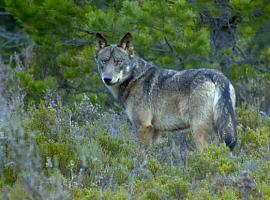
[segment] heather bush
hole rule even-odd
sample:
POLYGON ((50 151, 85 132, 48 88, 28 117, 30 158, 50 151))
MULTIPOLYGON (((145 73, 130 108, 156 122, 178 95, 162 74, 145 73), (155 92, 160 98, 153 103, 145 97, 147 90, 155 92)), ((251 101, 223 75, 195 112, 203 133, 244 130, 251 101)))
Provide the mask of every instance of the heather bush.
MULTIPOLYGON (((139 145, 133 135, 125 118, 112 111, 106 111, 100 112, 98 108, 94 108, 100 113, 89 112, 90 116, 85 118, 92 120, 82 123, 78 123, 76 117, 80 118, 72 108, 61 105, 51 108, 48 103, 44 102, 37 106, 26 109, 22 112, 13 111, 10 121, 1 125, 1 153, 2 157, 0 186, 2 191, 1 198, 8 199, 32 198, 37 199, 59 198, 70 199, 199 199, 243 199, 248 198, 265 199, 269 194, 269 169, 270 165, 269 158, 269 118, 261 115, 255 108, 246 109, 245 105, 238 107, 238 123, 239 143, 232 156, 225 145, 210 144, 201 151, 191 150, 186 146, 184 151, 182 142, 176 141, 178 134, 162 136, 159 141, 150 148, 146 156, 141 154, 139 145)), ((89 99, 87 107, 94 106, 89 99)))

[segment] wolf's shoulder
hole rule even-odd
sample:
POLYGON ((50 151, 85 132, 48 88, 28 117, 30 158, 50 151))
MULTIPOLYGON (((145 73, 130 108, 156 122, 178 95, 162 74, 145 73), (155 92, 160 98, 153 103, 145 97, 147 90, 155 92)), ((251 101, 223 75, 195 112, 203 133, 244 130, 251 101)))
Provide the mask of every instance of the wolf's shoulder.
POLYGON ((157 67, 153 69, 153 73, 156 73, 164 77, 187 79, 193 79, 197 77, 204 77, 212 79, 216 77, 225 77, 223 73, 218 70, 214 69, 203 68, 191 69, 177 71, 177 70, 170 69, 158 68, 157 67))

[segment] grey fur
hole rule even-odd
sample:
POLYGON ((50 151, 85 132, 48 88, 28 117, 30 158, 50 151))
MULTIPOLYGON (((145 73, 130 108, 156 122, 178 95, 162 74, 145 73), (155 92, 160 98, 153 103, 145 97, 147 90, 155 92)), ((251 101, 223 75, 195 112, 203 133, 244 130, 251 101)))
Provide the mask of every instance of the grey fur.
MULTIPOLYGON (((168 70, 159 68, 152 64, 145 61, 134 54, 131 36, 129 32, 121 41, 119 45, 108 45, 102 36, 102 44, 106 44, 105 47, 97 46, 97 52, 96 57, 102 79, 106 76, 113 78, 109 85, 106 85, 125 110, 130 120, 137 129, 140 141, 147 147, 157 135, 162 131, 170 131, 190 128, 197 148, 202 148, 206 142, 209 131, 213 130, 219 134, 221 140, 232 150, 237 142, 236 124, 235 115, 235 95, 233 87, 229 80, 219 71, 205 68, 180 71, 168 70)), ((97 37, 97 44, 100 44, 100 37, 97 37)))

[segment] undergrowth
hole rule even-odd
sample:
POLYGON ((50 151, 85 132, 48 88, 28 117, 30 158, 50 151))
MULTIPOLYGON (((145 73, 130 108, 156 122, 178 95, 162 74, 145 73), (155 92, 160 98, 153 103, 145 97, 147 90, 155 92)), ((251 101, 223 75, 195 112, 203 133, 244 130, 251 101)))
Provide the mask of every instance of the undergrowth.
POLYGON ((237 108, 238 124, 238 144, 232 156, 225 145, 209 144, 203 151, 191 150, 186 143, 190 144, 189 137, 184 132, 165 135, 160 138, 158 142, 151 147, 147 155, 141 154, 140 147, 132 133, 125 116, 111 111, 103 111, 99 106, 91 104, 89 100, 85 97, 81 103, 76 106, 70 107, 57 104, 53 107, 45 101, 38 105, 13 111, 10 120, 1 126, 1 147, 0 151, 1 159, 0 168, 1 178, 0 183, 1 199, 133 199, 267 199, 270 195, 270 152, 269 147, 270 121, 269 117, 260 115, 255 108, 248 108, 244 105, 237 108), (81 111, 87 109, 87 113, 81 111))

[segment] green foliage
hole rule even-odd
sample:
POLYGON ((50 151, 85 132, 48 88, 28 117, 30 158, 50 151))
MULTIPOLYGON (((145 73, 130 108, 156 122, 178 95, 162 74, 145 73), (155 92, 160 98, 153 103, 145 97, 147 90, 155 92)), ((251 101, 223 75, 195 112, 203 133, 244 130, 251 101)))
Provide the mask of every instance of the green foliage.
POLYGON ((46 92, 47 91, 54 88, 54 86, 56 83, 56 81, 54 77, 47 77, 43 80, 34 80, 33 76, 30 74, 26 72, 21 72, 17 74, 17 75, 19 79, 19 83, 20 83, 22 88, 25 88, 27 94, 29 100, 29 98, 33 100, 39 100, 43 98, 46 92))
POLYGON ((236 171, 237 167, 235 164, 233 159, 231 158, 230 153, 228 149, 225 145, 220 146, 222 147, 217 147, 216 145, 212 146, 212 145, 202 151, 194 152, 190 155, 188 156, 188 160, 187 160, 189 168, 189 175, 194 179, 203 179, 208 176, 211 176, 215 174, 219 174, 225 176, 226 176, 236 171))
POLYGON ((241 199, 238 194, 237 190, 230 188, 224 187, 219 188, 219 191, 215 194, 212 193, 211 190, 206 182, 200 184, 200 186, 190 193, 188 195, 186 199, 190 200, 195 199, 206 199, 217 200, 221 199, 228 200, 236 200, 241 199))
POLYGON ((101 32, 109 38, 109 42, 117 42, 125 32, 133 31, 135 50, 141 56, 165 68, 185 69, 203 67, 223 69, 235 82, 244 77, 261 77, 261 73, 270 74, 266 64, 269 63, 269 48, 270 40, 268 34, 264 34, 264 27, 268 27, 269 19, 268 11, 270 7, 265 0, 254 1, 233 1, 226 7, 226 3, 207 1, 193 3, 186 1, 123 1, 100 1, 96 2, 83 0, 45 0, 39 1, 15 0, 5 0, 5 9, 16 16, 26 32, 32 39, 35 44, 35 59, 30 70, 20 75, 23 87, 27 90, 28 98, 41 99, 47 89, 52 89, 60 90, 67 101, 72 100, 76 96, 86 92, 93 102, 112 104, 103 94, 104 89, 100 80, 94 59, 94 38, 87 35, 84 31, 95 32, 101 32), (221 27, 222 23, 232 23, 229 18, 235 13, 235 24, 231 24, 230 36, 220 30, 215 29, 221 27), (217 47, 219 41, 222 45, 217 47))
POLYGON ((242 106, 238 108, 239 117, 238 118, 238 123, 240 124, 239 129, 240 134, 239 151, 243 151, 254 156, 258 156, 261 157, 265 155, 266 148, 268 148, 270 135, 270 127, 269 120, 270 119, 261 117, 259 113, 257 112, 255 107, 251 107, 250 109, 247 109, 246 105, 242 105, 242 106))
MULTIPOLYGON (((40 99, 44 96, 45 90, 49 88, 53 85, 53 89, 63 88, 66 84, 74 85, 69 83, 65 79, 65 74, 71 74, 74 69, 67 68, 67 70, 63 71, 61 66, 67 66, 67 64, 61 65, 57 63, 57 57, 65 55, 67 49, 72 55, 79 47, 84 41, 72 40, 77 34, 81 26, 82 26, 80 22, 83 18, 84 14, 84 9, 80 8, 72 1, 59 0, 55 1, 50 0, 38 1, 30 1, 24 0, 12 1, 6 0, 6 9, 17 17, 23 26, 26 33, 29 34, 36 45, 35 50, 35 60, 28 75, 24 74, 21 75, 23 86, 27 88, 30 100, 32 97, 40 99)), ((79 54, 72 58, 67 60, 68 66, 73 65, 79 54)), ((78 71, 72 77, 78 77, 78 71)), ((67 75, 67 79, 70 77, 67 75)))
POLYGON ((182 199, 187 196, 188 190, 188 183, 182 179, 177 177, 170 176, 164 175, 162 175, 148 181, 140 181, 135 184, 135 194, 138 194, 137 199, 182 199))
POLYGON ((139 145, 130 133, 125 121, 112 112, 94 113, 100 112, 99 108, 95 109, 85 102, 72 109, 76 113, 83 107, 91 107, 92 111, 88 113, 94 117, 85 117, 91 120, 80 124, 76 122, 78 115, 73 116, 68 107, 59 106, 55 108, 48 108, 44 102, 36 107, 31 107, 19 113, 11 119, 11 123, 0 128, 6 138, 3 151, 4 161, 1 169, 3 173, 0 183, 0 189, 6 192, 10 199, 19 199, 18 193, 28 198, 36 198, 35 194, 46 198, 55 198, 60 195, 65 198, 80 199, 198 199, 231 199, 256 198, 263 199, 269 196, 270 165, 269 148, 269 128, 270 118, 262 117, 254 108, 248 109, 243 105, 238 108, 238 129, 239 143, 232 156, 225 145, 219 146, 212 144, 200 151, 195 150, 181 153, 181 144, 173 143, 174 137, 168 140, 163 138, 148 151, 147 156, 140 153, 139 145), (31 180, 32 185, 25 184, 27 180, 31 180))
POLYGON ((55 124, 56 116, 56 110, 46 108, 44 104, 40 104, 38 110, 34 111, 32 117, 32 118, 29 124, 31 130, 39 131, 45 134, 49 134, 52 130, 55 124))
POLYGON ((5 182, 9 183, 13 183, 16 182, 17 178, 17 175, 15 171, 14 166, 6 166, 3 171, 3 175, 4 175, 3 177, 5 181, 5 182))
POLYGON ((254 173, 255 178, 258 184, 258 189, 263 195, 264 196, 269 196, 270 194, 270 187, 269 189, 270 181, 269 183, 270 177, 270 162, 269 160, 267 161, 262 163, 258 172, 256 173, 254 173))
POLYGON ((147 164, 147 168, 154 176, 160 171, 162 167, 160 163, 155 159, 154 160, 153 158, 149 160, 147 164))

